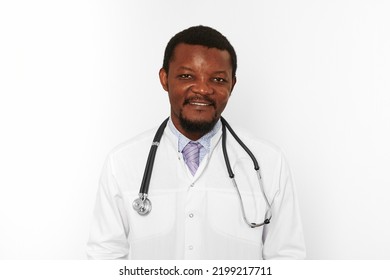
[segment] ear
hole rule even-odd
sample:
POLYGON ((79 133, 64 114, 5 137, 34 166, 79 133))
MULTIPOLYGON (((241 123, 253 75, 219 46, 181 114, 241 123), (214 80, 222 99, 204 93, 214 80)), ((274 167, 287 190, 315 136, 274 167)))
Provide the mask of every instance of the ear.
POLYGON ((231 94, 233 90, 237 80, 236 77, 233 77, 232 80, 232 85, 230 94, 231 94))
POLYGON ((159 72, 159 74, 160 82, 164 90, 168 92, 168 74, 165 70, 164 68, 161 68, 159 72))

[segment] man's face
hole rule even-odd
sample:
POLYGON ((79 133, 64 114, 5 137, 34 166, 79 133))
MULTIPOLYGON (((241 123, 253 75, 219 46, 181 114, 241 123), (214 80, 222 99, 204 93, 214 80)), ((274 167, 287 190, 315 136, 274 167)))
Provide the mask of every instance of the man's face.
POLYGON ((196 140, 211 130, 214 125, 218 120, 227 103, 235 83, 235 79, 232 75, 232 68, 230 56, 228 51, 196 45, 180 44, 175 48, 173 57, 169 65, 169 74, 163 69, 160 70, 160 80, 163 87, 168 93, 171 106, 171 119, 180 132, 192 140, 196 140))

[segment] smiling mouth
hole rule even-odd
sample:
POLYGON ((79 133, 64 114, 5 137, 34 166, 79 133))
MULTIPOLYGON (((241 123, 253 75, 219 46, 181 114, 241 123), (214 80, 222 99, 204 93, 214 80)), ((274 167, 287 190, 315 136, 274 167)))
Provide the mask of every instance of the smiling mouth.
POLYGON ((202 106, 210 106, 213 104, 209 103, 205 103, 193 102, 188 103, 191 105, 202 106))
POLYGON ((185 100, 184 105, 200 106, 205 107, 210 106, 215 107, 215 103, 211 100, 203 99, 192 98, 194 99, 189 99, 185 100))

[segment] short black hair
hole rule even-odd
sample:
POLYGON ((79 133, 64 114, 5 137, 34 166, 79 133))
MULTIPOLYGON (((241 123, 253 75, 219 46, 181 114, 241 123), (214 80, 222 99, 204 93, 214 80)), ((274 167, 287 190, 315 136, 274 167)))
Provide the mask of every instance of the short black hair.
POLYGON ((216 48, 220 50, 225 50, 229 52, 231 60, 232 70, 232 77, 236 77, 237 62, 237 58, 236 53, 233 47, 224 35, 223 35, 218 31, 210 27, 200 25, 191 27, 180 32, 170 39, 165 49, 163 64, 163 68, 168 74, 169 68, 169 64, 172 59, 175 49, 178 44, 183 43, 193 45, 199 45, 204 46, 210 48, 216 48))

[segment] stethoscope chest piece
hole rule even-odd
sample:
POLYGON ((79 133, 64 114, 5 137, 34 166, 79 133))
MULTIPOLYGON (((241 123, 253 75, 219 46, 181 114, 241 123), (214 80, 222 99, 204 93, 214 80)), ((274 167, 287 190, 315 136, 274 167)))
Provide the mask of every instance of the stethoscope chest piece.
POLYGON ((146 197, 148 196, 144 194, 139 194, 139 198, 138 198, 134 200, 132 205, 134 210, 139 214, 142 215, 146 215, 150 213, 152 209, 152 205, 150 200, 146 197))

